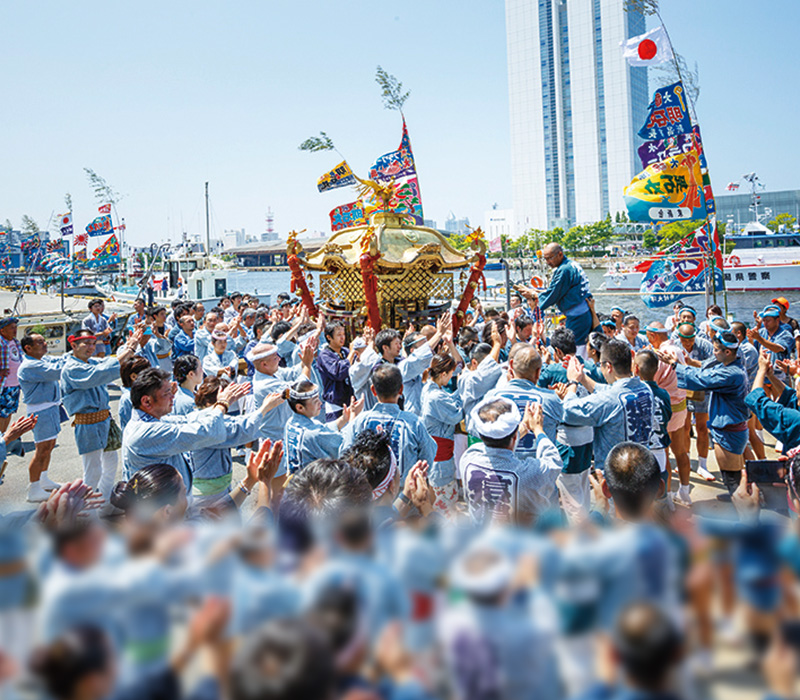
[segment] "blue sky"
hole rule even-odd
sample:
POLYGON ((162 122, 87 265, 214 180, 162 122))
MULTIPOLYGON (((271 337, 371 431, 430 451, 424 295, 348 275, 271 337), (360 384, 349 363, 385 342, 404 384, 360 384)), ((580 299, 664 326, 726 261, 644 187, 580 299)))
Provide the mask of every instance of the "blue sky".
MULTIPOLYGON (((335 153, 303 154, 296 148, 303 139, 324 129, 359 174, 378 156, 397 147, 401 128, 399 114, 383 109, 373 74, 378 63, 401 79, 412 93, 406 111, 426 215, 442 223, 450 210, 478 224, 495 201, 502 208, 511 206, 510 164, 504 6, 500 0, 407 0, 403 3, 246 1, 214 2, 50 2, 4 2, 0 8, 2 35, 0 134, 0 217, 17 225, 25 212, 44 225, 52 211, 62 212, 64 192, 72 193, 76 225, 86 225, 97 209, 82 167, 92 167, 125 196, 118 209, 128 225, 128 240, 139 245, 204 229, 203 182, 210 181, 213 232, 244 227, 250 234, 262 231, 267 207, 272 207, 278 232, 304 228, 328 232, 328 210, 353 198, 350 188, 317 194, 315 180, 338 161, 335 153)), ((770 190, 800 187, 797 146, 792 127, 800 104, 793 33, 800 20, 800 4, 783 2, 766 10, 744 0, 662 0, 662 13, 677 49, 699 67, 702 92, 697 109, 716 190, 745 172, 756 171, 770 190)))

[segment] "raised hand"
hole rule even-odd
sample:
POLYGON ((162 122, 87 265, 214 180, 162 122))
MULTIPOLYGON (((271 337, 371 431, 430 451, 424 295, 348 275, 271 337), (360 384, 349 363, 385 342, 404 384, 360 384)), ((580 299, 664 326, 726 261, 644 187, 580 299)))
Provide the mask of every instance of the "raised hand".
POLYGON ((20 437, 25 433, 33 429, 37 422, 38 418, 36 415, 22 416, 16 420, 9 426, 4 435, 4 440, 7 445, 20 437))
POLYGON ((266 395, 262 403, 261 408, 262 415, 265 415, 285 401, 282 392, 273 392, 266 395))
POLYGON ((230 404, 245 396, 250 391, 250 383, 244 383, 240 384, 232 383, 219 392, 218 397, 218 401, 224 402, 230 404))
POLYGON ((570 360, 567 369, 567 376, 569 380, 581 383, 585 379, 583 364, 574 355, 570 360))

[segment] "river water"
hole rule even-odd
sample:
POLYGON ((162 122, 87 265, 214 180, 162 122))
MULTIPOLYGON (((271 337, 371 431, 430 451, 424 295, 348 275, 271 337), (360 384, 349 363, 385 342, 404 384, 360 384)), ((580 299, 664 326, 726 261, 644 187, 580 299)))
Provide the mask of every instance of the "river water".
MULTIPOLYGON (((640 317, 643 326, 650 321, 664 321, 667 316, 671 314, 671 306, 657 309, 648 309, 642 302, 638 294, 599 289, 604 281, 605 268, 599 267, 585 271, 596 297, 596 308, 599 313, 609 313, 611 306, 620 306, 640 317)), ((727 297, 727 307, 728 315, 731 319, 752 323, 754 310, 760 310, 776 296, 786 296, 787 293, 772 291, 750 291, 748 292, 728 292, 727 297)), ((287 271, 248 271, 246 275, 247 282, 241 285, 240 292, 271 293, 273 302, 277 294, 282 291, 289 292, 291 274, 287 271)), ((683 301, 697 309, 700 316, 704 317, 705 299, 703 295, 684 297, 683 301)), ((486 272, 488 286, 505 284, 504 272, 500 271, 486 272)), ((800 298, 787 297, 791 305, 789 313, 792 317, 800 314, 800 298)), ((723 293, 717 293, 717 302, 725 310, 723 293)), ((311 273, 315 283, 314 290, 318 291, 318 273, 311 273)), ((512 276, 512 282, 516 281, 522 276, 516 271, 512 276)))

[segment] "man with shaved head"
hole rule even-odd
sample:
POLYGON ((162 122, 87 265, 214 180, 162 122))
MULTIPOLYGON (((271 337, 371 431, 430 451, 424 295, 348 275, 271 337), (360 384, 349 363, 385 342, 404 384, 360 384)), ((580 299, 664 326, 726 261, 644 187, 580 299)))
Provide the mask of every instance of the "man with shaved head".
POLYGON ((556 243, 549 243, 543 250, 543 258, 553 270, 548 288, 540 293, 529 287, 521 292, 542 309, 555 306, 566 316, 566 327, 573 331, 578 347, 578 353, 584 358, 586 340, 592 328, 592 314, 586 300, 591 296, 589 282, 582 268, 575 262, 568 259, 564 254, 562 247, 556 243))

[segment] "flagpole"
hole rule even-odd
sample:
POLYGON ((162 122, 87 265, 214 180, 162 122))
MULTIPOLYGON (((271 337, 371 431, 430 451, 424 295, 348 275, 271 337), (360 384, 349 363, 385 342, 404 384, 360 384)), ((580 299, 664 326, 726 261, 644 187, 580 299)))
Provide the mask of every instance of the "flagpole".
MULTIPOLYGON (((679 81, 685 86, 676 52, 668 30, 658 8, 656 7, 655 13, 663 29, 669 43, 673 61, 679 81)), ((685 90, 688 104, 690 105, 695 124, 699 128, 699 123, 697 119, 696 108, 695 103, 690 90, 685 90)), ((724 267, 724 261, 723 259, 722 278, 722 290, 726 317, 728 313, 727 289, 725 284, 724 267)), ((716 305, 716 279, 713 275, 715 267, 714 251, 711 251, 711 258, 712 279, 714 302, 716 305)), ((710 217, 706 209, 706 225, 710 225, 710 217)), ((710 167, 705 168, 709 179, 709 187, 711 187, 710 182, 710 167)), ((712 248, 712 238, 709 236, 709 248, 712 248)), ((716 214, 714 214, 715 224, 716 227, 716 214)), ((706 157, 706 163, 708 167, 708 160, 706 157)), ((716 228, 718 238, 718 228, 716 228)))

